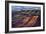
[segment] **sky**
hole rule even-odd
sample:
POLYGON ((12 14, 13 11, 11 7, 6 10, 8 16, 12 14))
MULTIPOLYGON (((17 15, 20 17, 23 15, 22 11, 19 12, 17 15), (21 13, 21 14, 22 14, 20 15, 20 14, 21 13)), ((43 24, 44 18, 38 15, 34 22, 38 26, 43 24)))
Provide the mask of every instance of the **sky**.
POLYGON ((34 10, 32 9, 40 10, 40 7, 36 7, 28 6, 12 6, 12 11, 16 11, 27 10, 34 10))

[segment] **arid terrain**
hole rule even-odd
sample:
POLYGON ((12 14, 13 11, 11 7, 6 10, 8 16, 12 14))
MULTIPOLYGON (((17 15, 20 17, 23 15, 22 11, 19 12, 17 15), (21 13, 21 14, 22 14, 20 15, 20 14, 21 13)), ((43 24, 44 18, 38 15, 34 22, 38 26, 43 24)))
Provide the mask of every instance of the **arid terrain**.
POLYGON ((32 10, 32 11, 31 10, 27 10, 25 11, 25 10, 22 10, 22 11, 16 11, 16 12, 12 12, 12 26, 14 29, 15 27, 36 27, 36 26, 40 26, 40 10, 32 10), (34 11, 34 12, 33 12, 34 11))

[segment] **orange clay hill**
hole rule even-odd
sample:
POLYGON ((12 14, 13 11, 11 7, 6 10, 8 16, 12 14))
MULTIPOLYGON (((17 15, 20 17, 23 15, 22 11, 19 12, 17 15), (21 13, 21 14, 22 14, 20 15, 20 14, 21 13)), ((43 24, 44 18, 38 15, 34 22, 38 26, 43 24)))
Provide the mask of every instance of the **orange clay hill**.
POLYGON ((23 23, 16 26, 19 27, 26 26, 26 27, 28 26, 32 26, 36 23, 39 16, 33 16, 29 17, 23 17, 26 19, 23 19, 23 23))

